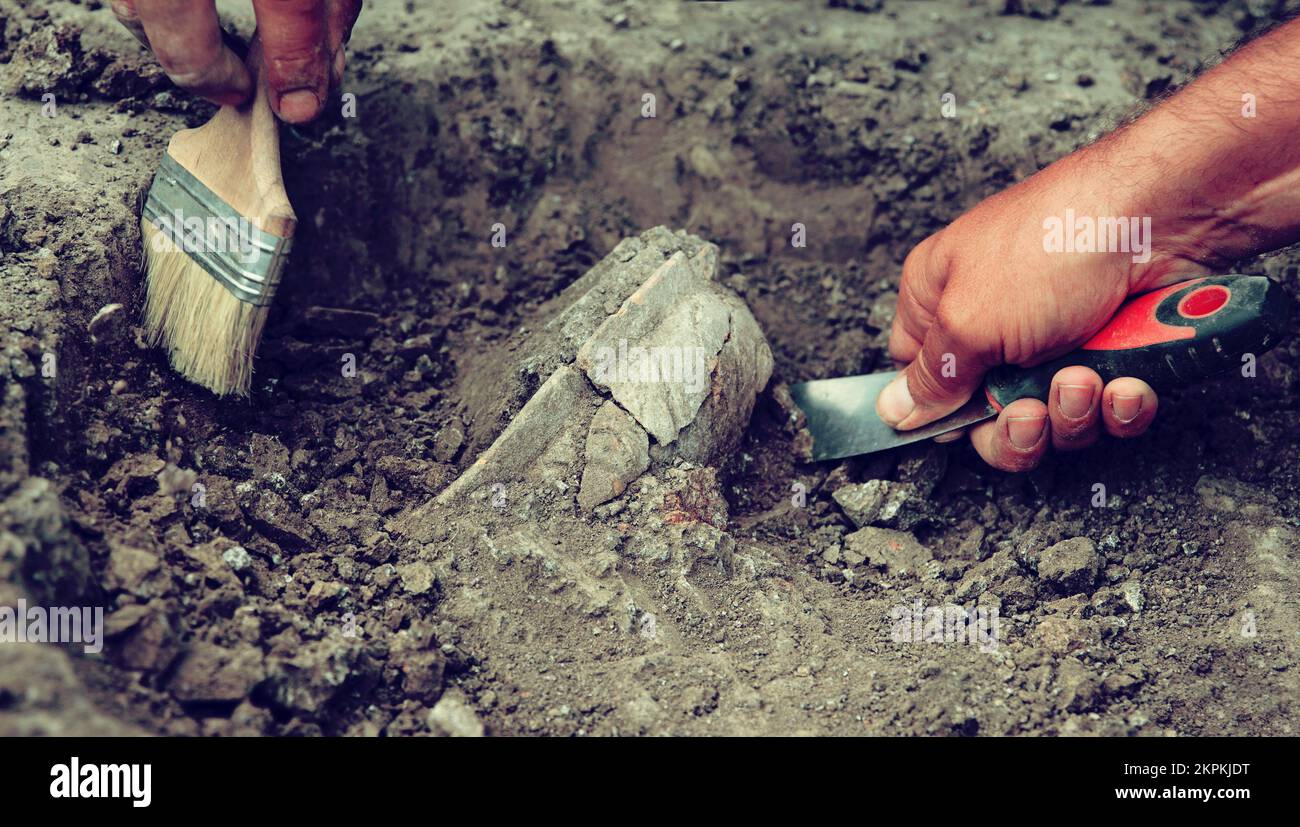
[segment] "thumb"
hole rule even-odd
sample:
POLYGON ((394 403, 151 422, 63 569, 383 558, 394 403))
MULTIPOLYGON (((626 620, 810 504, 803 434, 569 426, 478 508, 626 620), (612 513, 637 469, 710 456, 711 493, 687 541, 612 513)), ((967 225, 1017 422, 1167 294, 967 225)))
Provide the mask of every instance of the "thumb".
POLYGON ((272 106, 277 115, 287 123, 303 123, 314 119, 320 112, 329 89, 331 57, 326 50, 325 0, 253 0, 272 106))
POLYGON ((910 430, 943 417, 961 407, 982 384, 984 374, 995 362, 984 350, 973 344, 970 337, 957 333, 942 312, 927 331, 917 357, 884 388, 877 399, 877 412, 883 421, 899 430, 910 430))

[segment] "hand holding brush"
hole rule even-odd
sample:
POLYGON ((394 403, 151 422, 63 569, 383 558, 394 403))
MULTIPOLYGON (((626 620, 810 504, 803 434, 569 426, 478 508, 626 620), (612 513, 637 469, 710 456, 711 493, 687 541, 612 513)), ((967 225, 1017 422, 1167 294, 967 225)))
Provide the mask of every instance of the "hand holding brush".
MULTIPOLYGON (((271 109, 282 121, 298 124, 318 117, 331 89, 340 85, 345 63, 344 48, 362 6, 362 0, 253 0, 271 109)), ((173 83, 221 105, 243 105, 253 94, 253 77, 244 59, 223 40, 214 0, 111 0, 114 16, 142 43, 152 50, 173 83)))
POLYGON ((145 326, 152 345, 164 344, 176 371, 219 395, 247 395, 251 382, 253 358, 289 250, 296 221, 281 178, 278 126, 259 72, 261 48, 255 37, 248 54, 255 90, 252 101, 242 107, 224 106, 206 125, 177 133, 170 142, 145 203, 141 225, 145 251, 145 326))
POLYGON ((223 105, 205 126, 177 133, 172 139, 149 192, 142 215, 146 281, 145 326, 152 345, 164 344, 176 371, 220 396, 249 394, 256 349, 289 251, 296 222, 281 176, 277 117, 296 123, 316 117, 330 85, 337 84, 343 69, 343 45, 360 8, 360 0, 253 3, 261 27, 245 55, 237 42, 223 35, 212 0, 123 0, 113 4, 114 12, 141 42, 153 49, 173 80, 223 105))

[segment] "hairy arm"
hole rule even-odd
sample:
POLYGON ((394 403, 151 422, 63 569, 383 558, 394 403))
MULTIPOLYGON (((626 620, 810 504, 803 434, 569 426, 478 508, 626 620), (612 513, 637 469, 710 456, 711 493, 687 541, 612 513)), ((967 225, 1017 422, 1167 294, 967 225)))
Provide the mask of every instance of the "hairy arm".
MULTIPOLYGON (((883 421, 905 431, 952 413, 980 388, 986 371, 1000 364, 1032 365, 1073 350, 1103 326, 1129 294, 1224 269, 1233 261, 1300 241, 1300 23, 1285 24, 1250 43, 1137 120, 984 201, 917 246, 904 263, 897 311, 890 339, 891 356, 907 367, 881 393, 876 408, 883 421), (1068 215, 1144 229, 1139 256, 1132 245, 1055 244, 1043 229, 1062 227, 1068 215)), ((1068 451, 1091 445, 1103 429, 1114 437, 1136 437, 1148 428, 1159 404, 1154 390, 1138 377, 1118 377, 1106 383, 1091 369, 1073 365, 1056 374, 1047 403, 1027 398, 1010 403, 995 420, 974 426, 969 433, 975 448, 992 466, 1021 471, 1036 464, 1049 446, 1068 451)))
POLYGON ((1153 216, 1158 256, 1141 271, 1134 287, 1158 284, 1177 276, 1179 258, 1217 269, 1234 260, 1300 241, 1300 20, 1294 20, 1249 43, 1137 121, 1116 132, 1095 147, 1101 159, 1125 180, 1115 185, 1128 192, 1130 213, 1153 216))

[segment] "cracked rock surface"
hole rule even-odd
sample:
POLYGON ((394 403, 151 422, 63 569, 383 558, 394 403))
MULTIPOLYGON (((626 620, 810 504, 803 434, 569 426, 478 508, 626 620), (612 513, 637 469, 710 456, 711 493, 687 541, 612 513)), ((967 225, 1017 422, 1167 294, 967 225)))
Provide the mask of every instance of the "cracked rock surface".
POLYGON ((734 450, 753 410, 755 399, 770 379, 773 363, 769 346, 745 303, 714 280, 717 272, 717 248, 685 233, 673 233, 661 227, 624 241, 566 293, 570 303, 541 321, 523 349, 530 355, 516 373, 523 375, 573 352, 572 361, 560 363, 474 463, 435 500, 441 506, 476 492, 483 496, 496 485, 499 497, 515 482, 552 486, 566 498, 575 490, 579 505, 586 511, 618 495, 651 465, 651 440, 657 463, 680 459, 707 464, 734 450))
POLYGON ((650 462, 648 437, 632 417, 611 401, 603 404, 593 418, 586 442, 585 461, 578 497, 580 507, 588 510, 623 493, 627 485, 647 470, 650 462))

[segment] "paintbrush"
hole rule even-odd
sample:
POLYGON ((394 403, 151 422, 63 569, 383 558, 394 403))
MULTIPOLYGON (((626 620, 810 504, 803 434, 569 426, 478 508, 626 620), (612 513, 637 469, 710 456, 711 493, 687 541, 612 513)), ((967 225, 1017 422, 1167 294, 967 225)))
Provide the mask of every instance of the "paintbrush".
POLYGON ((224 106, 204 126, 181 131, 172 137, 146 199, 141 220, 146 288, 144 322, 150 345, 165 344, 172 365, 180 374, 220 396, 248 394, 253 371, 253 360, 290 247, 297 220, 282 183, 278 124, 268 99, 258 38, 254 37, 247 50, 247 62, 256 92, 243 107, 224 106))

